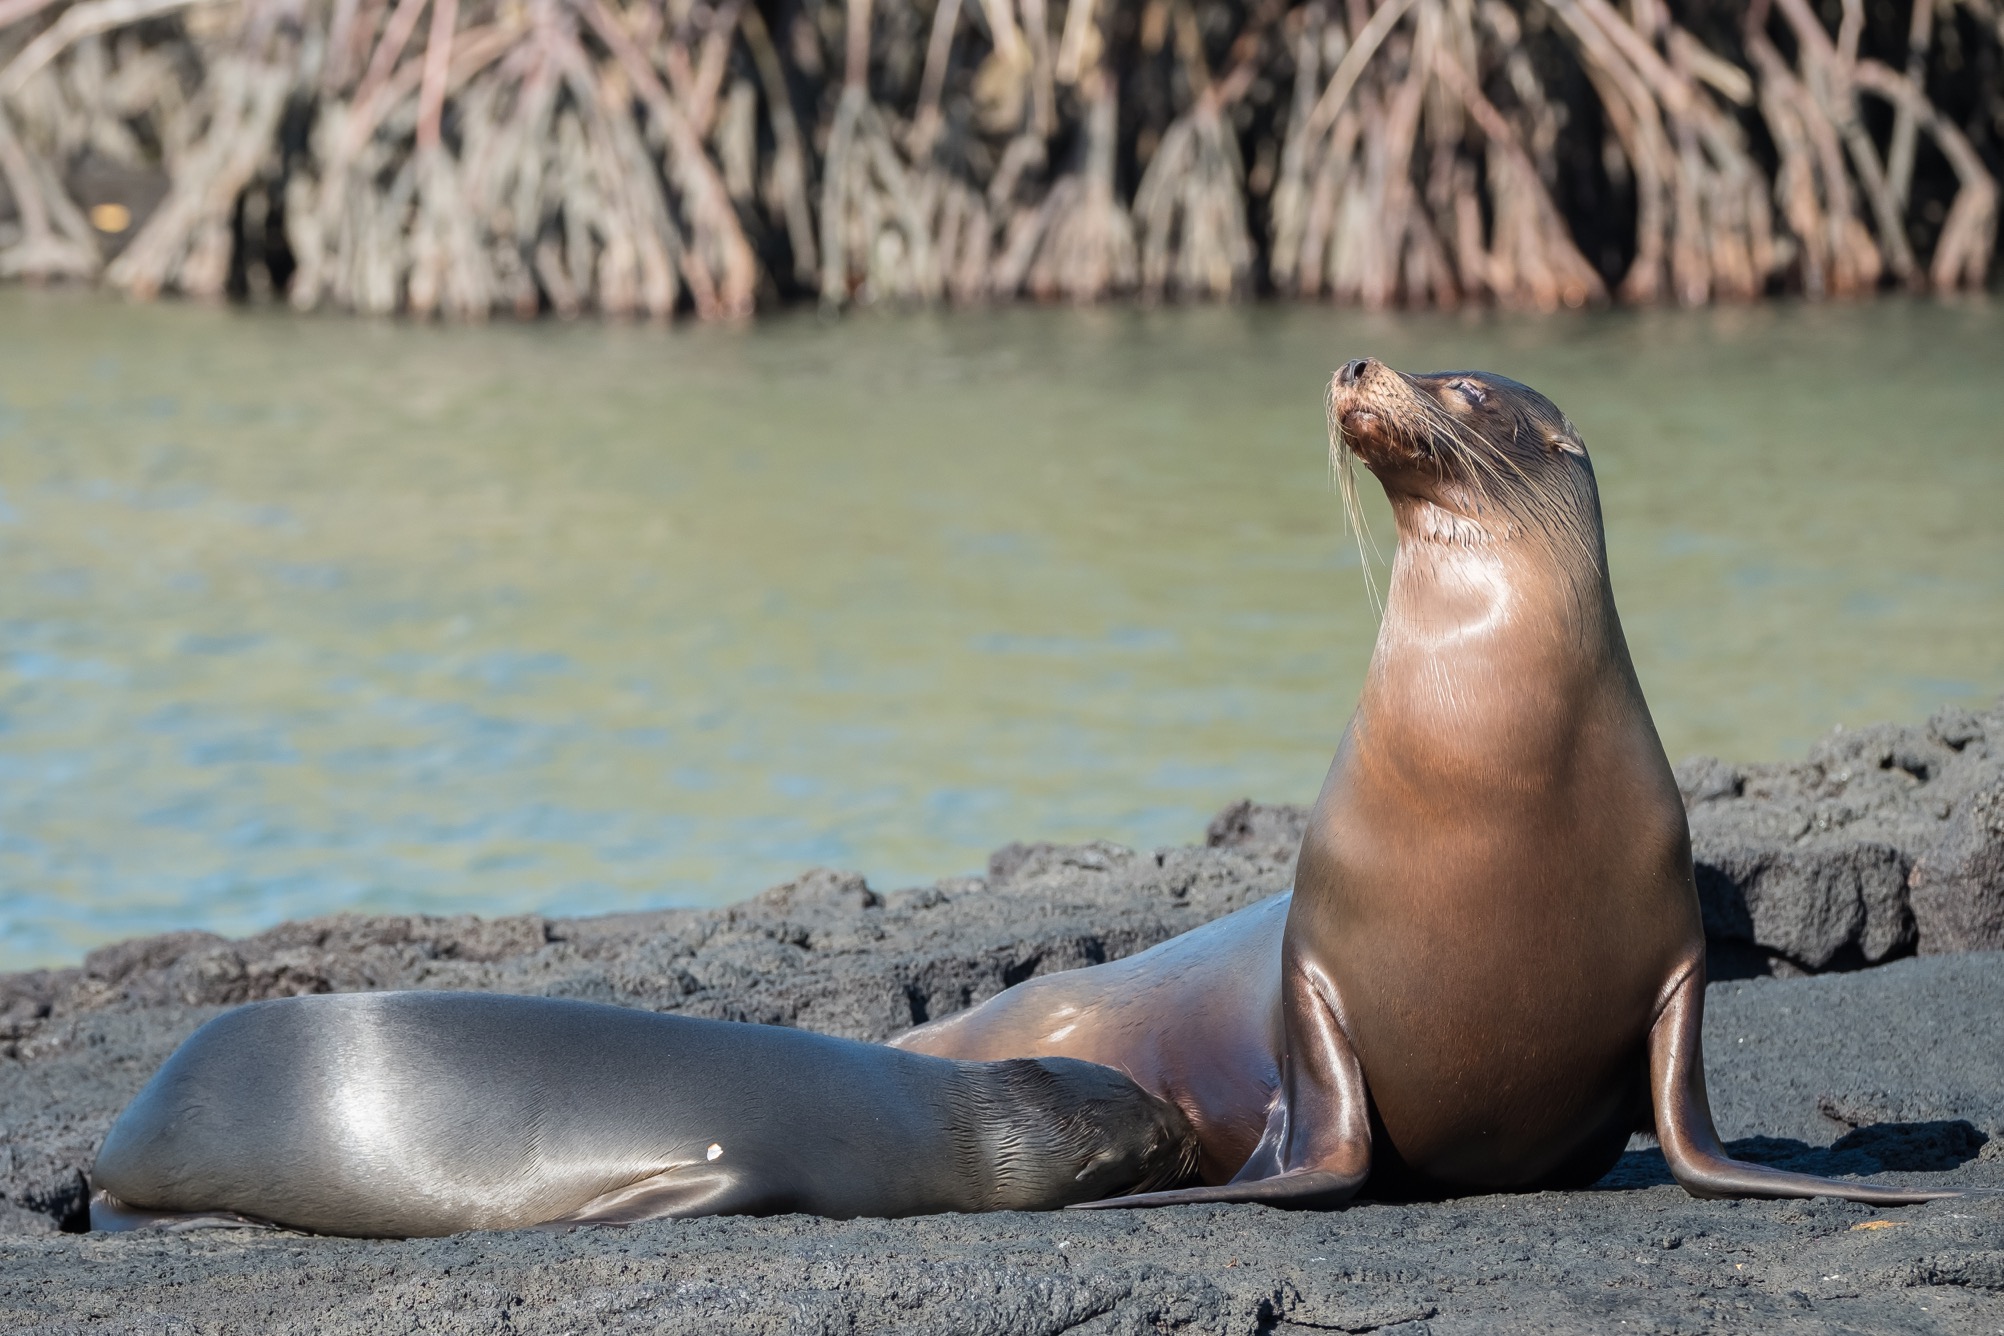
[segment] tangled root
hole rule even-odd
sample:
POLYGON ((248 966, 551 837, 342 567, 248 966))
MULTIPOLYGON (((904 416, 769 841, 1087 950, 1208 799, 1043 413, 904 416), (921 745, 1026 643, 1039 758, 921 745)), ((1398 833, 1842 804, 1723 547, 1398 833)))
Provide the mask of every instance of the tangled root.
POLYGON ((803 0, 779 32, 749 0, 0 0, 0 277, 103 282, 139 297, 269 290, 296 305, 481 320, 493 314, 733 318, 794 292, 826 303, 1234 298, 1257 290, 1378 307, 1472 303, 1548 311, 1603 302, 1745 302, 1782 289, 1838 298, 1891 284, 1946 293, 1984 285, 1997 247, 1999 186, 1972 140, 1928 95, 1938 28, 1958 12, 1915 0, 1903 62, 1863 55, 1864 0, 1844 0, 1834 33, 1807 0, 1750 0, 1733 59, 1707 47, 1667 0, 1238 0, 1198 9, 1192 0, 929 0, 880 12, 872 0, 803 0), (1583 255, 1566 215, 1554 143, 1579 117, 1551 87, 1554 62, 1606 132, 1604 170, 1634 231, 1605 274, 1583 255), (162 182, 128 234, 73 187, 84 160, 162 182), (1923 192, 1938 228, 1913 222, 1923 192))

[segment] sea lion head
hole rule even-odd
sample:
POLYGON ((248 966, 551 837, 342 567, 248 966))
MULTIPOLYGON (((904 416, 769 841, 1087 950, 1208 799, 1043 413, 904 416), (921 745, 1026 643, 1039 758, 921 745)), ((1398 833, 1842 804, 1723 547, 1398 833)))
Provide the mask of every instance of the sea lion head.
POLYGON ((1077 1059, 1054 1057, 967 1065, 978 1074, 970 1120, 977 1133, 973 1159, 988 1177, 988 1209, 1048 1209, 1051 1203, 1068 1204, 1177 1186, 1195 1177, 1199 1150, 1195 1131, 1181 1108, 1148 1092, 1117 1070, 1077 1059))
POLYGON ((1328 404, 1333 462, 1355 516, 1351 460, 1361 462, 1378 477, 1393 504, 1402 536, 1480 542, 1542 533, 1567 539, 1569 548, 1591 533, 1598 548, 1598 505, 1585 445, 1570 419, 1542 393, 1506 377, 1476 370, 1404 374, 1371 357, 1348 361, 1331 380, 1328 404))

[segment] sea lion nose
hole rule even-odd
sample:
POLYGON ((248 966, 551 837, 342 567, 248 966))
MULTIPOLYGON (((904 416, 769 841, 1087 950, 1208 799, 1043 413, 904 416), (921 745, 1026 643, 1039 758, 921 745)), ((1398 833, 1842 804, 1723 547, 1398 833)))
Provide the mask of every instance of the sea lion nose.
POLYGON ((1369 364, 1369 359, 1360 358, 1349 361, 1341 369, 1338 374, 1339 383, 1347 387, 1355 384, 1360 378, 1369 364))

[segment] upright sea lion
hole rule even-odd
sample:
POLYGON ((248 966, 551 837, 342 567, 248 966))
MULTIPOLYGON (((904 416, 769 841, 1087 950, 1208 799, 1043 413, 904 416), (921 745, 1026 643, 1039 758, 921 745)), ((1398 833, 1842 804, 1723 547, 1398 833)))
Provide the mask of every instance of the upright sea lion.
POLYGON ((289 998, 250 1004, 210 1020, 177 1050, 115 1122, 92 1169, 94 1226, 246 1219, 326 1234, 402 1238, 560 1222, 627 1222, 660 1217, 801 1212, 841 1218, 1044 1208, 1189 1180, 1195 1143, 1184 1115, 1114 1071, 1066 1058, 962 1063, 789 1029, 673 1016, 579 1002, 473 993, 396 992, 289 998))
POLYGON ((1696 1196, 1833 1196, 1889 1204, 1956 1195, 1813 1177, 1732 1160, 1722 1149, 1707 1105, 1700 1044, 1705 952, 1684 809, 1628 655, 1609 584, 1595 479, 1579 432, 1545 396, 1501 376, 1463 371, 1408 376, 1367 358, 1345 364, 1330 387, 1332 442, 1354 511, 1350 463, 1359 459, 1385 486, 1400 540, 1368 680, 1310 818, 1292 891, 1122 961, 1027 981, 964 1013, 913 1030, 893 1042, 915 1051, 969 1058, 1064 1054, 1114 1066, 1189 1113, 1203 1147, 1203 1186, 1090 1203, 1105 1206, 1236 1200, 1328 1207, 1364 1191, 1378 1198, 1585 1186, 1612 1168, 1632 1130, 1655 1130, 1674 1178, 1696 1196))

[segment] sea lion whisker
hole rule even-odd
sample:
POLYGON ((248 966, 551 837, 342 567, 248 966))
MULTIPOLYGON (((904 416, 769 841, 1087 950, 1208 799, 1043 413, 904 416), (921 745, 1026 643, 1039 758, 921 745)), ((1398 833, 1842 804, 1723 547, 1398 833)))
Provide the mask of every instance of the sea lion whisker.
MULTIPOLYGON (((1556 473, 1531 470, 1511 451, 1484 441, 1470 447, 1472 453, 1489 462, 1489 476, 1500 487, 1508 487, 1533 527, 1571 548, 1571 554, 1591 565, 1598 565, 1596 546, 1581 521, 1583 510, 1577 479, 1569 469, 1556 473), (1510 470, 1507 478, 1498 464, 1510 470)), ((1513 445, 1527 432, 1535 437, 1539 426, 1518 413, 1511 416, 1510 426, 1513 445)), ((1457 442, 1467 444, 1466 438, 1457 430, 1457 442)))
POLYGON ((1437 407, 1425 405, 1438 425, 1435 438, 1445 447, 1446 461, 1455 477, 1470 493, 1476 515, 1487 515, 1498 500, 1494 489, 1507 480, 1490 453, 1468 439, 1463 426, 1437 407))
POLYGON ((1382 560, 1362 509, 1355 478, 1355 452, 1348 442, 1335 407, 1337 380, 1332 376, 1325 393, 1325 414, 1330 446, 1330 464, 1333 480, 1341 497, 1345 519, 1357 545, 1360 567, 1368 598, 1375 614, 1382 615, 1384 604, 1376 582, 1373 560, 1382 560))
MULTIPOLYGON (((1427 423, 1430 435, 1436 447, 1464 470, 1480 469, 1492 477, 1499 477, 1484 447, 1486 443, 1471 434, 1467 426, 1429 397, 1414 392, 1412 396, 1413 403, 1427 423)), ((1492 499, 1473 476, 1463 478, 1467 484, 1478 488, 1482 494, 1478 499, 1485 502, 1492 499)))
MULTIPOLYGON (((1515 450, 1527 435, 1537 438, 1542 424, 1531 421, 1522 405, 1509 415, 1509 447, 1490 440, 1432 398, 1408 387, 1405 397, 1422 423, 1446 474, 1469 490, 1471 503, 1477 514, 1489 514, 1497 509, 1573 546, 1577 555, 1593 560, 1592 543, 1584 541, 1578 520, 1579 506, 1576 488, 1570 479, 1527 468, 1515 450)), ((1552 424, 1555 431, 1569 431, 1569 423, 1552 424)))

